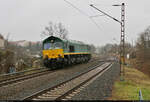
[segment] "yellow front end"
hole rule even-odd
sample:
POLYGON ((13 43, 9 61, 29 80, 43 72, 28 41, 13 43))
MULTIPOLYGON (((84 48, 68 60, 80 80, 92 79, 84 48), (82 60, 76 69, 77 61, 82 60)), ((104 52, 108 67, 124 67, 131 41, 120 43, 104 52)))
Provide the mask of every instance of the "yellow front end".
POLYGON ((47 50, 43 50, 43 59, 47 57, 50 59, 55 58, 64 58, 63 49, 51 49, 47 50))

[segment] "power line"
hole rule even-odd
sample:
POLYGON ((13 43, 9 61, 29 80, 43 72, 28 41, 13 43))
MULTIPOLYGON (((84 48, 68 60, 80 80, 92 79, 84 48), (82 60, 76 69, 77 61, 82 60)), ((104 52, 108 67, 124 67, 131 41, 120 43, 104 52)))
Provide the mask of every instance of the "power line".
MULTIPOLYGON (((95 18, 99 16, 106 16, 102 14, 100 15, 90 16, 91 20, 93 20, 93 23, 96 23, 95 25, 98 26, 99 29, 100 27, 94 20, 94 19, 91 18, 95 18)), ((91 11, 93 11, 94 13, 94 11, 91 7, 91 11)), ((103 27, 104 30, 104 28, 101 23, 101 27, 103 27)))
MULTIPOLYGON (((81 13, 86 16, 95 24, 97 28, 101 31, 100 29, 102 28, 92 19, 93 18, 78 8, 68 1, 67 0, 63 0, 70 5, 81 13)), ((100 16, 100 15, 99 14, 99 16, 100 16)))
POLYGON ((96 3, 92 3, 93 5, 98 6, 102 6, 107 7, 105 6, 109 7, 113 7, 112 6, 111 4, 101 4, 103 3, 100 4, 96 3))
POLYGON ((99 9, 92 4, 90 6, 102 13, 112 19, 120 23, 121 25, 121 21, 118 20, 105 12, 99 9))
POLYGON ((78 8, 68 1, 67 0, 63 0, 70 5, 81 13, 85 15, 85 16, 89 16, 87 14, 78 8))
POLYGON ((98 27, 101 32, 100 28, 101 30, 101 28, 93 19, 89 17, 89 18, 97 27, 97 29, 98 27))

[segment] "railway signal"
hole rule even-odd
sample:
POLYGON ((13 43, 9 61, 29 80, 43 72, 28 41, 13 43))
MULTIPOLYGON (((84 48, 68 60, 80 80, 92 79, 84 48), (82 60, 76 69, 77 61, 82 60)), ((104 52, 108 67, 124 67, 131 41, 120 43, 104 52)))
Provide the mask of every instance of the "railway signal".
POLYGON ((111 5, 114 6, 121 6, 121 21, 120 21, 115 18, 111 16, 105 12, 99 9, 92 4, 90 6, 102 13, 112 19, 118 22, 119 24, 120 22, 121 27, 121 31, 120 46, 120 77, 121 75, 120 80, 123 81, 124 79, 124 71, 125 57, 125 4, 123 3, 120 5, 111 5))

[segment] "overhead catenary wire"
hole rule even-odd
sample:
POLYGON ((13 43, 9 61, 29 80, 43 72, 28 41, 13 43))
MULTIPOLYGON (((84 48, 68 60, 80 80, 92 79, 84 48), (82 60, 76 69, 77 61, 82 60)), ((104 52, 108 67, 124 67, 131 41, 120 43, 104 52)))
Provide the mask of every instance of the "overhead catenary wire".
POLYGON ((89 17, 89 15, 88 15, 84 12, 78 8, 68 1, 67 0, 63 0, 70 5, 81 13, 84 14, 84 15, 89 17))
POLYGON ((121 24, 122 22, 115 18, 103 11, 99 9, 92 4, 90 4, 90 6, 102 13, 112 19, 116 21, 121 24))
POLYGON ((82 14, 88 17, 95 25, 99 30, 100 31, 101 31, 101 27, 92 19, 93 18, 78 8, 68 1, 67 0, 63 0, 77 10, 82 14))
POLYGON ((102 6, 107 7, 105 6, 109 7, 113 7, 112 6, 111 4, 105 4, 99 3, 101 4, 95 3, 91 3, 94 5, 98 6, 102 6))
MULTIPOLYGON (((100 25, 96 23, 98 22, 95 22, 94 18, 96 18, 96 16, 98 17, 99 16, 106 16, 104 14, 98 15, 92 16, 87 15, 87 14, 78 8, 68 1, 67 0, 63 0, 77 10, 82 14, 86 16, 91 20, 94 25, 95 23, 95 25, 98 29, 101 34, 103 30, 104 31, 102 28, 102 27, 105 28, 101 25, 103 27, 98 26, 100 25)), ((93 10, 92 7, 91 9, 93 10)))
MULTIPOLYGON (((119 33, 115 31, 117 30, 112 30, 114 31, 110 31, 113 32, 115 34, 119 33)), ((116 19, 118 23, 118 20, 113 17, 112 18, 116 21, 116 19)), ((91 8, 91 9, 94 13, 93 8, 91 8)), ((101 16, 105 15, 106 14, 101 14, 101 16)), ((102 12, 104 11, 100 12, 100 13, 104 13, 102 12)), ((97 17, 99 16, 95 16, 95 18, 97 17)), ((92 4, 93 4, 93 3, 92 2, 92 4)), ((111 6, 112 6, 112 5, 111 4, 111 6)), ((120 21, 119 22, 120 24, 120 21)), ((102 25, 101 24, 101 26, 102 26, 102 25)))
POLYGON ((101 32, 100 28, 101 30, 101 28, 93 19, 89 17, 89 18, 97 27, 97 29, 98 27, 101 32))
MULTIPOLYGON (((94 16, 90 16, 91 20, 93 20, 93 23, 96 23, 95 26, 96 24, 99 28, 99 26, 95 21, 94 18, 96 18, 100 16, 106 16, 103 14, 100 15, 98 14, 94 16)), ((95 12, 92 7, 91 10, 91 11, 95 12)), ((101 27, 103 27, 102 31, 104 28, 102 25, 102 24, 101 22, 101 27)))

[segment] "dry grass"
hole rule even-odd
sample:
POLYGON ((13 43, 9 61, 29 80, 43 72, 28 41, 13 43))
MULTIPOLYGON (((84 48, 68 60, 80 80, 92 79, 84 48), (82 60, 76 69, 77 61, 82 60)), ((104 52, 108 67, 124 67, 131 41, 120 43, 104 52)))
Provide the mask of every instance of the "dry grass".
POLYGON ((145 100, 150 100, 150 78, 148 76, 134 68, 127 68, 126 66, 125 71, 125 81, 122 81, 122 82, 119 80, 118 80, 115 82, 112 94, 112 97, 109 99, 116 100, 138 100, 139 98, 139 91, 141 88, 142 92, 144 101, 145 100))

